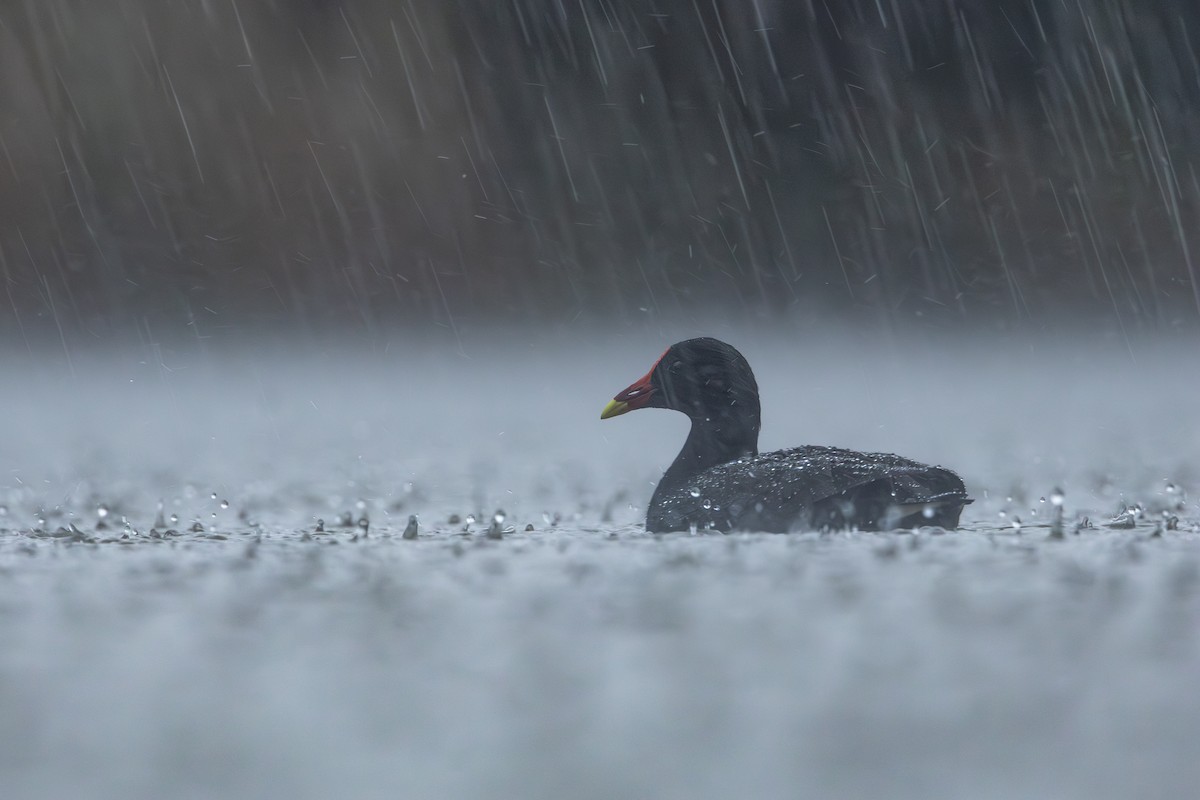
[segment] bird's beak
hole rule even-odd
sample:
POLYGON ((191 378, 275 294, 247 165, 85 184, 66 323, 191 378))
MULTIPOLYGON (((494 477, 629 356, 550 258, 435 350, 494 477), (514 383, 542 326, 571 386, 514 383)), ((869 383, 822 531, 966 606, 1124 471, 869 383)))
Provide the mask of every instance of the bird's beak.
POLYGON ((600 416, 601 420, 608 419, 626 413, 630 410, 628 403, 612 399, 603 409, 600 416))
POLYGON ((630 411, 645 407, 658 389, 651 382, 653 368, 647 374, 618 394, 603 409, 600 417, 602 420, 621 415, 630 411))

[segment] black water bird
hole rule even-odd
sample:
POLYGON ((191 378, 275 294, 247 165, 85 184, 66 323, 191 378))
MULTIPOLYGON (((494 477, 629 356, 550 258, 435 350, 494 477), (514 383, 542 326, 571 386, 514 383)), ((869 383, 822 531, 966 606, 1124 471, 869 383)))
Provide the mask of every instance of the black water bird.
POLYGON ((812 445, 759 454, 760 407, 757 383, 746 359, 734 347, 713 338, 697 338, 673 344, 642 378, 615 396, 602 412, 602 420, 644 407, 678 410, 691 418, 691 429, 684 446, 659 483, 648 508, 645 528, 652 533, 698 529, 782 532, 821 529, 891 530, 925 525, 956 528, 963 506, 971 501, 960 478, 950 470, 891 455, 812 445))

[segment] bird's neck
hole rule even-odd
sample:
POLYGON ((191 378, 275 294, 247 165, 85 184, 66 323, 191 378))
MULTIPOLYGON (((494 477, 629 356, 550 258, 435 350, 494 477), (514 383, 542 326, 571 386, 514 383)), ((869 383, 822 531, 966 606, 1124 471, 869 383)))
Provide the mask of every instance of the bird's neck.
POLYGON ((756 455, 759 426, 758 415, 754 414, 749 418, 735 418, 731 415, 725 418, 693 417, 690 433, 682 449, 663 477, 660 487, 674 486, 703 471, 748 455, 756 455))

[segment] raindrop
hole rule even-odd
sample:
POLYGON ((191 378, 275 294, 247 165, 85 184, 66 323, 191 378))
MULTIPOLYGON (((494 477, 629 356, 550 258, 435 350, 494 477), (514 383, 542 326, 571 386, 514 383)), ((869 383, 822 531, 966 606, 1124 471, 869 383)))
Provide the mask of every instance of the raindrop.
POLYGON ((210 496, 211 500, 215 501, 219 498, 216 492, 212 492, 210 496))
POLYGON ((503 528, 499 519, 500 515, 498 514, 493 518, 493 522, 486 532, 486 538, 496 540, 502 539, 507 530, 503 528))
POLYGON ((922 514, 925 519, 932 519, 935 515, 935 509, 931 505, 927 505, 922 509, 922 514))
POLYGON ((228 500, 222 500, 220 503, 220 508, 224 509, 228 509, 230 504, 228 500))
POLYGON ((1050 498, 1051 504, 1057 507, 1062 506, 1065 498, 1063 491, 1059 488, 1055 488, 1052 493, 1050 498))
POLYGON ((689 493, 691 497, 695 498, 699 498, 701 493, 698 488, 693 487, 689 493))
POLYGON ((706 498, 701 504, 704 509, 708 510, 712 510, 712 501, 706 498))
POLYGON ((0 517, 8 515, 8 507, 5 505, 0 505, 0 517))
POLYGON ((103 519, 107 517, 109 513, 109 510, 107 506, 102 503, 97 509, 97 513, 100 518, 103 519))

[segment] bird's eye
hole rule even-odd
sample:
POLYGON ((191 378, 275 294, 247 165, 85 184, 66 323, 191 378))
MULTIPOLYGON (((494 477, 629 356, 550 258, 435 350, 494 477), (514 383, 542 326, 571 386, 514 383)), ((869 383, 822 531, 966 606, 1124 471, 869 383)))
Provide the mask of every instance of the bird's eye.
POLYGON ((676 360, 670 365, 669 370, 671 374, 677 374, 682 368, 682 361, 676 360))

